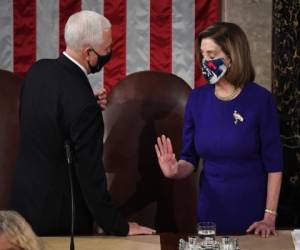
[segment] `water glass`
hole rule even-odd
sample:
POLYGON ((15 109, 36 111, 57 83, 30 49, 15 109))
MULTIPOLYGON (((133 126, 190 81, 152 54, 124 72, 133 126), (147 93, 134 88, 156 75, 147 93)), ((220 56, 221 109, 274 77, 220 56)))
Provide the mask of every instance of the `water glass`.
POLYGON ((196 248, 198 244, 198 237, 196 236, 188 236, 188 245, 190 250, 192 250, 196 249, 196 248))
POLYGON ((215 239, 216 233, 216 224, 213 222, 199 222, 197 225, 197 233, 199 238, 203 239, 207 237, 215 239))
POLYGON ((220 250, 235 250, 235 242, 227 236, 223 237, 222 237, 220 245, 220 250))
POLYGON ((201 243, 200 248, 202 250, 220 250, 218 241, 215 240, 211 238, 206 237, 201 243))

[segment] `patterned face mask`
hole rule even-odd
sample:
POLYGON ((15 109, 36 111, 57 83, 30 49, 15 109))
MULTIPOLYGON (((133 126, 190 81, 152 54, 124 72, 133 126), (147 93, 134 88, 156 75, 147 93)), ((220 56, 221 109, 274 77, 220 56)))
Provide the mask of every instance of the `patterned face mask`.
POLYGON ((203 57, 202 64, 202 72, 204 77, 208 80, 210 84, 214 84, 222 77, 223 77, 227 70, 227 66, 226 66, 223 58, 214 59, 210 60, 205 60, 203 57))

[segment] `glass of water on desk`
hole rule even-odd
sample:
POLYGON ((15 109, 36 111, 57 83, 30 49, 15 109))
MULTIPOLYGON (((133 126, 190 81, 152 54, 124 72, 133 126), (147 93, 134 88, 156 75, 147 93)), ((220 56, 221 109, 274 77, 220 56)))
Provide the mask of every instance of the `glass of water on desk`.
POLYGON ((207 237, 215 239, 216 233, 216 224, 213 222, 199 222, 197 225, 197 231, 198 237, 202 238, 200 239, 205 239, 207 237))

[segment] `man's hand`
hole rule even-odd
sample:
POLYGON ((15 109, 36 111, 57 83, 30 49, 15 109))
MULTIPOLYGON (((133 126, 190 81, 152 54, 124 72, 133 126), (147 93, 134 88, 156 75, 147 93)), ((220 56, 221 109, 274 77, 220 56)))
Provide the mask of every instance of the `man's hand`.
POLYGON ((103 90, 99 90, 94 93, 94 94, 97 98, 97 102, 101 109, 104 110, 106 108, 107 102, 107 93, 105 89, 101 89, 103 90))
POLYGON ((140 225, 134 222, 129 222, 129 230, 128 234, 129 236, 136 235, 148 235, 155 234, 156 232, 156 230, 146 227, 140 225))

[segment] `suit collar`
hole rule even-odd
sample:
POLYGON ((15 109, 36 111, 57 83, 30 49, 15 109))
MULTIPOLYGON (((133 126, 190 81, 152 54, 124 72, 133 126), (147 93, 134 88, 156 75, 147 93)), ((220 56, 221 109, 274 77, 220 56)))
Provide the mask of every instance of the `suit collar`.
POLYGON ((88 80, 87 76, 78 65, 77 65, 65 56, 66 55, 61 54, 58 59, 58 60, 67 70, 72 72, 72 73, 84 78, 87 80, 88 80))
POLYGON ((66 51, 64 51, 63 54, 65 56, 71 61, 79 67, 85 74, 86 76, 87 74, 87 70, 83 67, 85 66, 83 66, 69 55, 68 55, 66 51))

